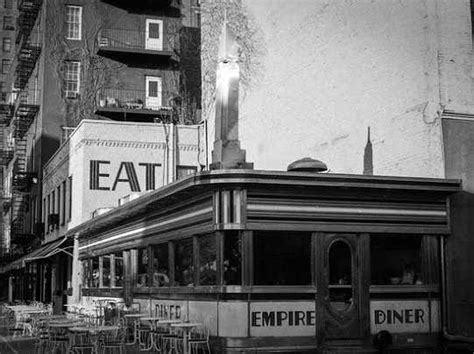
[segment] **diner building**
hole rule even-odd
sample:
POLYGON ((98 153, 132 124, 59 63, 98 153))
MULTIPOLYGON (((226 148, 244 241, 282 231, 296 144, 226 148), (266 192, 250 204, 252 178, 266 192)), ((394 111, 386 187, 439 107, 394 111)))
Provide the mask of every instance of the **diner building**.
POLYGON ((449 210, 450 196, 460 190, 460 180, 346 175, 291 171, 234 170, 202 171, 174 182, 69 230, 67 236, 79 238, 79 257, 82 264, 81 302, 86 304, 99 299, 112 299, 130 304, 139 302, 141 313, 202 323, 210 329, 212 348, 217 352, 291 351, 296 350, 374 350, 373 337, 382 331, 390 332, 393 348, 433 350, 438 347, 445 318, 444 246, 451 233, 449 210))
POLYGON ((83 120, 71 134, 68 139, 46 164, 43 173, 42 199, 43 221, 45 228, 45 239, 39 248, 7 266, 5 270, 19 274, 9 278, 13 287, 10 292, 10 300, 35 300, 55 303, 55 311, 60 312, 68 294, 72 296, 73 239, 67 237, 68 230, 177 179, 200 170, 203 156, 199 144, 202 129, 197 125, 178 125, 158 123, 147 123, 83 120))

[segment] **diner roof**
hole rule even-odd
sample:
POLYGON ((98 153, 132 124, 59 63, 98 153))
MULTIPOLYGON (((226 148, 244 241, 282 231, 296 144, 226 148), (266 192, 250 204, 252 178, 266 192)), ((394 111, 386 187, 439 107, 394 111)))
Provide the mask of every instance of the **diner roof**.
POLYGON ((461 180, 453 179, 356 175, 324 173, 296 172, 234 169, 236 170, 216 170, 199 172, 159 188, 93 219, 87 221, 69 230, 67 236, 77 235, 91 237, 96 234, 155 210, 164 209, 204 192, 224 187, 256 188, 272 190, 288 189, 302 192, 317 191, 321 193, 330 194, 339 191, 347 195, 356 193, 361 198, 370 193, 377 195, 381 199, 391 199, 404 192, 409 196, 421 195, 427 198, 435 198, 444 197, 461 189, 461 180))

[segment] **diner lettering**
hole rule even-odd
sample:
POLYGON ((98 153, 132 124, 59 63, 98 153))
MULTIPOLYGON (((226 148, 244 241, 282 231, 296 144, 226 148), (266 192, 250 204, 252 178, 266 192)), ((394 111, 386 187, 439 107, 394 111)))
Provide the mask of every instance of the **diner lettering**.
POLYGON ((156 307, 157 312, 158 316, 159 317, 171 319, 180 319, 181 317, 181 306, 179 305, 171 305, 160 304, 156 305, 156 307))
POLYGON ((252 327, 270 327, 293 326, 315 326, 315 311, 253 311, 251 314, 251 323, 252 327))
POLYGON ((425 323, 425 313, 423 309, 404 309, 400 310, 375 310, 374 312, 375 324, 399 324, 425 323))
MULTIPOLYGON (((90 160, 90 181, 89 185, 91 190, 110 190, 115 191, 119 183, 128 183, 131 191, 134 192, 141 192, 141 188, 137 173, 137 169, 134 162, 126 161, 122 161, 114 174, 113 173, 114 178, 110 180, 111 174, 105 172, 106 167, 103 165, 110 165, 112 161, 102 160, 90 160)), ((145 190, 154 190, 156 182, 156 167, 162 166, 160 163, 153 163, 139 162, 138 167, 144 169, 145 179, 145 190)))

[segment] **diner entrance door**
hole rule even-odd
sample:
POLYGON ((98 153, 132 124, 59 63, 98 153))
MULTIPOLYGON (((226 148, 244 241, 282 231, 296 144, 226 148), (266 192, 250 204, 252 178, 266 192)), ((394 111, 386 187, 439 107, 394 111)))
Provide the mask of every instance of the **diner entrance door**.
POLYGON ((317 284, 318 292, 317 311, 318 335, 319 339, 352 339, 361 338, 367 335, 369 330, 369 321, 368 317, 369 305, 368 300, 369 270, 368 249, 369 236, 364 234, 350 234, 322 233, 317 235, 317 255, 316 259, 317 265, 317 284))

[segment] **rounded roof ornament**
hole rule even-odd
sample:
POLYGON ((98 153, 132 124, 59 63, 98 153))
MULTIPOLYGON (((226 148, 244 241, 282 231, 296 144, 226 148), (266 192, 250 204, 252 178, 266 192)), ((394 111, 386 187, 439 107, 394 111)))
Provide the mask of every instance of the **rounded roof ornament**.
POLYGON ((323 162, 319 160, 308 157, 306 157, 301 159, 297 160, 292 163, 287 167, 287 171, 302 172, 310 172, 317 173, 327 171, 327 165, 323 162))

